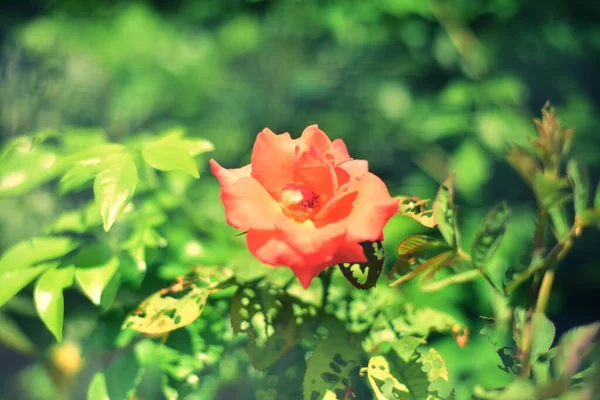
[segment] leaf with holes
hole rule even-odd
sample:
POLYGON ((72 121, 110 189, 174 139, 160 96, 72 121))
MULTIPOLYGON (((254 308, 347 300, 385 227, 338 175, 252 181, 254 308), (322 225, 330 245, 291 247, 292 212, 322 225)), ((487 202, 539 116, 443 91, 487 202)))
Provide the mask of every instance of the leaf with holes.
POLYGON ((304 400, 311 400, 322 399, 328 391, 333 392, 338 398, 343 399, 350 384, 350 379, 355 370, 359 366, 361 353, 360 345, 354 341, 352 342, 343 326, 331 324, 325 328, 328 330, 328 337, 318 342, 313 352, 308 361, 303 383, 304 400))
POLYGON ((474 265, 481 269, 498 248, 506 230, 510 217, 511 211, 505 203, 501 203, 491 210, 486 217, 482 227, 477 234, 474 240, 472 248, 472 260, 474 265))
POLYGON ((569 160, 567 167, 567 175, 570 183, 573 189, 575 214, 579 215, 588 209, 590 198, 590 185, 587 173, 583 165, 579 162, 575 160, 569 160))
POLYGON ((391 374, 389 364, 385 357, 381 356, 373 356, 370 359, 366 368, 361 369, 360 373, 367 376, 370 386, 374 393, 377 400, 400 399, 403 394, 408 393, 408 389, 405 385, 401 383, 391 374))
POLYGON ((396 278, 394 282, 388 285, 394 287, 415 277, 430 268, 435 268, 441 265, 450 257, 454 254, 446 244, 434 238, 423 235, 412 235, 400 242, 397 250, 399 257, 389 276, 390 280, 396 278), (401 273, 402 276, 398 277, 401 273))
POLYGON ((427 378, 430 383, 428 389, 430 393, 428 398, 438 399, 439 398, 448 398, 451 394, 453 389, 450 383, 448 368, 445 361, 439 352, 432 348, 427 349, 429 350, 420 351, 420 358, 416 361, 422 364, 421 369, 427 374, 427 378))
POLYGON ((437 193, 433 207, 433 215, 439 230, 448 244, 454 248, 458 248, 460 244, 456 218, 456 213, 454 201, 454 191, 455 175, 453 173, 443 181, 437 193))
POLYGON ((420 223, 422 225, 429 228, 436 227, 437 223, 433 215, 433 210, 428 207, 430 200, 423 200, 416 197, 411 197, 399 196, 394 198, 397 199, 399 203, 399 208, 396 215, 401 215, 409 217, 420 223))
POLYGON ((383 268, 385 258, 383 246, 381 241, 376 241, 374 242, 362 242, 361 244, 364 253, 367 258, 367 262, 363 263, 349 263, 337 264, 346 279, 355 287, 359 289, 368 289, 375 286, 383 268))
POLYGON ((279 287, 272 285, 265 281, 261 281, 256 284, 247 284, 240 287, 234 295, 231 302, 231 322, 234 333, 246 333, 251 341, 245 348, 254 367, 259 370, 264 370, 269 367, 290 350, 300 339, 303 319, 296 310, 297 306, 287 294, 279 287))
POLYGON ((220 267, 200 267, 194 273, 179 279, 169 287, 161 290, 150 296, 139 305, 136 310, 125 319, 122 328, 129 329, 149 335, 161 335, 185 326, 193 322, 202 314, 208 298, 211 294, 219 290, 229 282, 233 273, 228 269, 220 267))

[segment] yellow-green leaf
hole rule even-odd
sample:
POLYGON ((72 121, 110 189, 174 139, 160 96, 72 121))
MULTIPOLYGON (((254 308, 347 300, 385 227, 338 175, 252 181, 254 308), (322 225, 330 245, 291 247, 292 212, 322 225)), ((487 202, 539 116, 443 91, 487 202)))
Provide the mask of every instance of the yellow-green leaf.
POLYGON ((108 285, 119 266, 119 262, 108 247, 99 243, 85 247, 74 257, 73 262, 75 269, 75 275, 77 283, 87 297, 96 305, 100 305, 104 289, 108 285))
POLYGON ((64 311, 64 306, 63 289, 72 285, 73 281, 73 267, 57 268, 50 269, 43 273, 37 281, 34 290, 34 302, 38 313, 42 321, 60 343, 62 340, 62 334, 64 311))
POLYGON ((143 301, 134 312, 127 317, 123 325, 123 329, 129 329, 149 335, 161 335, 180 328, 193 322, 202 314, 208 298, 211 294, 221 289, 221 285, 230 280, 232 273, 230 269, 219 267, 199 267, 195 273, 179 279, 172 285, 153 294, 143 301))
POLYGON ((199 177, 198 168, 192 154, 198 154, 199 146, 193 143, 189 143, 180 138, 178 134, 171 134, 147 144, 142 150, 142 155, 145 161, 153 168, 163 171, 168 171, 179 170, 187 173, 191 175, 195 178, 199 177))
POLYGON ((433 215, 433 210, 428 207, 428 205, 430 200, 422 200, 416 197, 411 197, 399 196, 394 198, 397 199, 399 203, 399 208, 396 214, 399 215, 403 215, 411 218, 415 220, 425 227, 431 228, 435 227, 437 223, 433 215))
POLYGON ((25 287, 39 275, 46 270, 54 266, 55 265, 44 264, 39 266, 19 269, 4 271, 0 271, 0 280, 3 284, 0 293, 0 307, 25 287))
POLYGON ((46 237, 35 237, 17 243, 5 251, 0 259, 0 271, 8 271, 32 266, 43 261, 55 259, 63 256, 69 253, 77 247, 78 243, 69 237, 48 236, 46 237))
POLYGON ((130 153, 124 152, 114 155, 106 160, 94 181, 94 193, 96 202, 99 206, 103 221, 105 231, 109 230, 131 200, 138 182, 138 172, 130 153))
POLYGON ((94 375, 88 388, 87 395, 87 400, 110 400, 107 392, 106 379, 103 373, 99 372, 94 375))
POLYGON ((370 358, 367 368, 363 368, 361 371, 361 375, 367 375, 370 386, 374 393, 377 400, 385 400, 397 398, 401 398, 402 392, 408 393, 408 388, 394 377, 391 373, 388 361, 382 356, 375 356, 370 358))

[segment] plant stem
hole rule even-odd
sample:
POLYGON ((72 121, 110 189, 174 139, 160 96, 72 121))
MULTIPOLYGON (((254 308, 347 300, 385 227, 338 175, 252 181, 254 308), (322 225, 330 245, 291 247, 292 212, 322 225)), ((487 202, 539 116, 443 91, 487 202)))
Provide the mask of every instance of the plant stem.
MULTIPOLYGON (((545 263, 545 270, 538 293, 535 309, 535 313, 545 314, 553 283, 559 263, 568 253, 572 246, 574 237, 578 234, 579 228, 577 224, 573 224, 565 238, 555 245, 546 258, 545 263)), ((523 340, 524 357, 521 372, 522 377, 526 378, 529 377, 531 366, 531 347, 532 343, 531 336, 534 330, 530 318, 528 323, 525 328, 523 340)))

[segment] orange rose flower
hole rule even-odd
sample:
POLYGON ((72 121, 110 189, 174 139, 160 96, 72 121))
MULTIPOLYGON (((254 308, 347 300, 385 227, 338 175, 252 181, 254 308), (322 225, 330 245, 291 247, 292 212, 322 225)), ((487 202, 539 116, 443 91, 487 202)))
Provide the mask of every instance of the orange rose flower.
POLYGON ((221 186, 221 198, 225 208, 227 224, 246 232, 247 245, 252 254, 265 264, 290 267, 303 286, 307 288, 312 279, 329 266, 347 262, 367 262, 360 242, 382 240, 384 225, 397 212, 398 202, 392 199, 384 183, 376 176, 368 171, 367 161, 351 159, 344 143, 340 138, 332 142, 316 124, 306 128, 299 139, 292 139, 288 133, 276 135, 269 129, 265 129, 257 135, 249 165, 236 169, 225 169, 214 160, 210 161, 212 173, 218 178, 221 186))

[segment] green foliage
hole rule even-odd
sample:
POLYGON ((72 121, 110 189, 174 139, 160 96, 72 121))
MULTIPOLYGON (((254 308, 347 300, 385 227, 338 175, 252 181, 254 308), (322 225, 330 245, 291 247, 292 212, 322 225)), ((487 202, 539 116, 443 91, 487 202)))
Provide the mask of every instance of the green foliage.
POLYGON ((576 4, 552 2, 541 8, 513 0, 480 2, 444 1, 307 2, 234 2, 212 5, 189 1, 162 4, 142 2, 112 6, 105 2, 41 1, 19 10, 4 9, 0 98, 0 280, 0 353, 11 367, 0 375, 0 390, 6 398, 87 399, 323 399, 570 399, 593 398, 598 388, 598 323, 575 328, 556 340, 554 336, 585 316, 597 285, 593 227, 600 227, 600 186, 594 185, 599 163, 597 100, 592 95, 595 74, 573 74, 572 68, 586 72, 598 57, 599 29, 589 23, 590 13, 576 4), (399 203, 398 215, 387 224, 384 242, 362 243, 369 261, 330 268, 305 291, 287 269, 272 269, 250 256, 245 243, 226 223, 215 178, 205 175, 207 151, 226 166, 247 163, 255 133, 264 127, 296 133, 310 123, 317 123, 333 137, 343 137, 353 158, 369 160, 369 169, 382 178, 399 203), (547 104, 532 127, 529 107, 545 95, 560 100, 559 113, 547 104), (375 284, 384 269, 392 284, 375 284), (519 40, 501 30, 513 26, 519 40), (558 121, 577 125, 577 135, 558 121), (13 362, 14 351, 29 357, 13 362))

